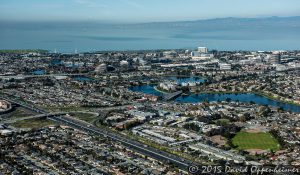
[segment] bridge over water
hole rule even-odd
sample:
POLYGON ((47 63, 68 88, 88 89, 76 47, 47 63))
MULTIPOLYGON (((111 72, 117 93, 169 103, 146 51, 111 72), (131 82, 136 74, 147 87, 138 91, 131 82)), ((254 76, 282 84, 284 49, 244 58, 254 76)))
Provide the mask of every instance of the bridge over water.
POLYGON ((180 91, 175 92, 173 93, 169 93, 164 95, 163 98, 164 101, 168 101, 176 98, 182 94, 184 92, 180 90, 180 91))

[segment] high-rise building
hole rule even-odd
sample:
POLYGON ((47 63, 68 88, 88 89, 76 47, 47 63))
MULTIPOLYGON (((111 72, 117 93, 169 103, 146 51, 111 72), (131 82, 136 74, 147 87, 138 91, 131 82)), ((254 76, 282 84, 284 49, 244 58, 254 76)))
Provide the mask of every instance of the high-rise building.
POLYGON ((200 57, 201 55, 202 54, 198 51, 192 51, 191 53, 191 57, 200 57))
POLYGON ((223 63, 219 63, 220 70, 231 70, 231 64, 223 63))
POLYGON ((198 52, 203 53, 207 53, 208 51, 209 50, 205 47, 198 47, 198 52))
POLYGON ((191 56, 193 61, 203 61, 208 60, 213 58, 215 56, 212 54, 208 54, 208 49, 205 47, 198 47, 198 51, 193 51, 191 52, 191 56))
POLYGON ((281 58, 280 54, 273 54, 271 55, 270 55, 269 59, 269 63, 272 64, 280 64, 281 60, 281 58))
POLYGON ((175 58, 177 56, 177 52, 173 50, 171 51, 165 51, 163 52, 163 56, 166 58, 175 58))

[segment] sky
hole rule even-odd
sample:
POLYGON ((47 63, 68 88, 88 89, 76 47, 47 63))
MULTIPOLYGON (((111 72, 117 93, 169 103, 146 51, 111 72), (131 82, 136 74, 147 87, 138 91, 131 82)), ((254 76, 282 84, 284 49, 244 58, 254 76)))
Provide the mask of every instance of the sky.
POLYGON ((207 19, 231 17, 246 17, 250 18, 255 17, 286 16, 300 16, 300 0, 0 0, 0 20, 5 21, 99 21, 111 23, 126 23, 149 22, 174 21, 207 19))

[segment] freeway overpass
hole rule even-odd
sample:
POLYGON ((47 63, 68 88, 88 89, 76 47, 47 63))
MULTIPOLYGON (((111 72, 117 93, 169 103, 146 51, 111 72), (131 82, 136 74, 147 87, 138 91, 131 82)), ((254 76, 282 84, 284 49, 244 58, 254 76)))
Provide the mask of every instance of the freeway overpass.
POLYGON ((49 77, 64 76, 82 76, 86 74, 52 74, 36 75, 25 75, 21 74, 19 75, 0 75, 0 79, 21 79, 30 78, 45 77, 49 77))
POLYGON ((56 116, 66 115, 68 113, 64 113, 60 112, 58 113, 54 113, 42 114, 31 116, 18 118, 8 119, 0 121, 1 124, 9 124, 24 120, 35 119, 44 119, 42 118, 46 119, 47 117, 56 116))
POLYGON ((11 104, 15 104, 22 107, 35 112, 38 113, 43 114, 48 113, 48 112, 42 109, 40 109, 28 103, 24 102, 19 102, 15 100, 12 100, 8 98, 1 96, 0 99, 6 100, 7 101, 11 103, 11 104))
POLYGON ((64 116, 50 116, 52 117, 48 117, 48 119, 67 125, 92 134, 95 135, 100 135, 111 138, 111 139, 119 142, 125 146, 133 150, 142 154, 153 158, 159 161, 161 161, 174 164, 175 165, 181 169, 185 171, 188 171, 189 166, 194 164, 193 163, 193 162, 184 159, 180 157, 148 146, 141 143, 137 141, 131 140, 122 136, 118 134, 107 131, 103 129, 98 128, 88 123, 72 118, 64 116))
POLYGON ((100 128, 96 127, 89 123, 69 117, 65 116, 64 113, 49 113, 42 109, 37 108, 32 105, 28 104, 24 102, 19 102, 5 98, 1 98, 15 104, 17 104, 23 107, 41 114, 34 117, 47 117, 47 119, 64 124, 83 131, 95 135, 100 135, 111 138, 111 139, 119 142, 130 149, 142 154, 153 158, 159 161, 175 164, 180 169, 188 172, 189 166, 193 165, 193 162, 187 160, 175 155, 165 152, 149 146, 143 144, 137 141, 132 140, 123 136, 119 134, 110 132, 100 128))

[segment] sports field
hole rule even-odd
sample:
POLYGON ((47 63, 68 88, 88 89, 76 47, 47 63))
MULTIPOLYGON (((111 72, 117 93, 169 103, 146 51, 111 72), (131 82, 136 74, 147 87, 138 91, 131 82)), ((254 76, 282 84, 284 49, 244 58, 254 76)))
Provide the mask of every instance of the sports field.
POLYGON ((280 146, 277 140, 269 133, 262 132, 256 133, 240 132, 236 134, 237 135, 233 138, 232 142, 234 146, 237 146, 237 149, 240 150, 257 149, 266 150, 270 149, 271 150, 276 151, 280 149, 280 146))

